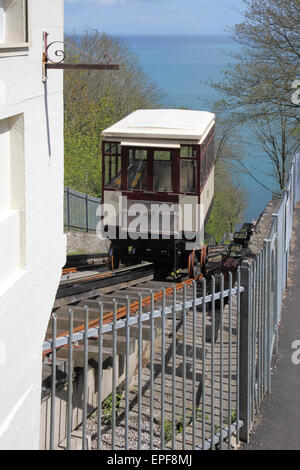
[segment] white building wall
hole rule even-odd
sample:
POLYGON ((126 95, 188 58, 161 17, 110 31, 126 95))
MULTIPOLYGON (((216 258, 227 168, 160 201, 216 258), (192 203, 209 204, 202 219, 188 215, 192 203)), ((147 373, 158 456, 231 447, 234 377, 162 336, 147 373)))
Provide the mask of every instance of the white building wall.
POLYGON ((0 0, 0 43, 4 41, 5 33, 5 23, 4 6, 4 0, 0 0))
MULTIPOLYGON (((63 233, 63 76, 61 71, 50 71, 46 86, 42 81, 42 56, 43 50, 42 31, 50 33, 49 40, 63 40, 63 0, 28 0, 28 16, 29 44, 0 44, 0 375, 1 379, 0 396, 0 449, 37 449, 39 444, 39 432, 42 356, 42 344, 65 259, 66 242, 63 233)), ((0 2, 0 22, 2 11, 0 2)))

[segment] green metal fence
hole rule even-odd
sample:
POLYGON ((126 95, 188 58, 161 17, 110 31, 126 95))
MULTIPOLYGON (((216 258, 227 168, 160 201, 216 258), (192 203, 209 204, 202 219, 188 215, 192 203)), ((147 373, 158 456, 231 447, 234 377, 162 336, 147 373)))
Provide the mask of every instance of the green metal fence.
POLYGON ((83 230, 87 232, 95 232, 100 218, 97 214, 97 209, 101 203, 101 199, 74 190, 68 187, 65 187, 64 194, 64 226, 66 230, 83 230))

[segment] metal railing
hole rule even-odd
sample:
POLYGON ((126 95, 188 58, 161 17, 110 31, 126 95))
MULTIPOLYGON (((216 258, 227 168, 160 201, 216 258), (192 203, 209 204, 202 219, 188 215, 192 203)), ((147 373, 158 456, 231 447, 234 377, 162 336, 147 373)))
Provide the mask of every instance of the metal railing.
POLYGON ((272 216, 271 226, 268 238, 264 239, 263 248, 259 254, 245 261, 241 269, 241 283, 245 288, 245 293, 243 297, 241 308, 241 361, 244 372, 240 390, 241 407, 240 414, 244 424, 241 430, 241 438, 247 443, 255 414, 266 395, 271 393, 271 376, 273 355, 278 352, 278 336, 283 296, 287 283, 288 267, 293 224, 294 207, 300 200, 300 154, 296 154, 292 163, 286 189, 283 194, 279 208, 272 216))
POLYGON ((117 320, 117 301, 114 301, 113 323, 103 324, 103 305, 99 304, 99 324, 89 329, 89 308, 85 307, 84 330, 73 333, 73 310, 69 310, 69 334, 62 337, 56 337, 60 321, 53 315, 53 340, 43 343, 44 351, 52 350, 52 382, 50 412, 48 416, 45 447, 53 449, 59 445, 72 449, 73 429, 78 428, 82 448, 107 449, 202 449, 232 447, 232 435, 239 442, 239 429, 242 424, 239 417, 239 320, 240 296, 243 291, 238 273, 234 287, 231 273, 224 286, 224 276, 212 278, 211 293, 207 294, 206 281, 196 281, 189 287, 184 286, 181 295, 173 286, 172 295, 167 296, 164 289, 160 307, 156 308, 153 291, 148 311, 143 306, 141 293, 139 297, 139 315, 130 316, 130 299, 126 298, 126 318, 117 320), (60 386, 57 377, 57 363, 61 348, 67 348, 64 385, 60 386), (74 359, 77 354, 81 355, 81 379, 74 378, 74 359), (96 378, 91 382, 89 375, 89 362, 91 351, 96 362, 96 378), (80 404, 74 403, 74 396, 80 396, 80 404), (109 368, 104 364, 110 355, 109 368), (125 349, 121 348, 123 341, 125 337, 125 349), (78 351, 78 343, 84 342, 78 351), (220 290, 216 293, 216 282, 220 290))
POLYGON ((237 273, 213 277, 209 286, 205 280, 197 281, 180 292, 174 287, 171 294, 163 290, 161 304, 156 299, 152 291, 150 305, 146 307, 139 293, 139 314, 131 317, 130 298, 126 297, 126 318, 117 319, 117 300, 113 300, 113 322, 105 324, 102 303, 91 327, 89 323, 91 311, 86 306, 82 330, 73 330, 74 314, 71 308, 67 320, 70 333, 57 337, 56 333, 60 331, 60 319, 53 315, 53 339, 44 343, 43 350, 51 353, 51 392, 46 400, 46 418, 43 424, 43 447, 53 449, 59 446, 70 449, 78 442, 83 449, 202 449, 229 448, 240 440, 248 441, 255 414, 264 398, 271 390, 272 357, 278 348, 278 332, 283 294, 286 287, 294 205, 300 201, 300 155, 296 155, 293 161, 286 190, 278 210, 273 215, 269 234, 260 253, 245 260, 237 273))
POLYGON ((101 203, 101 199, 74 190, 68 187, 65 187, 64 194, 64 225, 65 229, 83 230, 87 232, 96 232, 96 228, 100 218, 97 214, 97 209, 101 203))

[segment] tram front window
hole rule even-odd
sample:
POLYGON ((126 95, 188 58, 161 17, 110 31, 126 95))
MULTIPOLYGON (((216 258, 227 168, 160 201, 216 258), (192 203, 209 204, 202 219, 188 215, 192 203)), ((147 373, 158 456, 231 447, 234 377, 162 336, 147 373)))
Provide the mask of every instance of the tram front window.
POLYGON ((197 161, 195 160, 181 160, 180 173, 180 192, 183 193, 197 193, 197 161))
POLYGON ((147 150, 129 150, 128 163, 128 190, 140 190, 142 191, 147 189, 147 150))
POLYGON ((154 151, 154 168, 153 183, 153 187, 154 191, 163 192, 172 192, 172 156, 171 151, 154 151))
POLYGON ((108 188, 119 189, 121 186, 121 157, 119 156, 114 155, 110 156, 105 156, 105 187, 108 188))

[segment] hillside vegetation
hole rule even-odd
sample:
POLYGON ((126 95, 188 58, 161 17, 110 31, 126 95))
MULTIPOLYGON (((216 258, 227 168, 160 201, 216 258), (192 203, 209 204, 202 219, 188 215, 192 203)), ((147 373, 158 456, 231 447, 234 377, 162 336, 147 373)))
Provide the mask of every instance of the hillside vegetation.
MULTIPOLYGON (((96 196, 101 196, 102 180, 101 131, 135 110, 159 107, 165 93, 157 87, 147 76, 142 69, 137 57, 128 47, 124 41, 107 35, 96 30, 87 29, 82 35, 65 36, 65 42, 72 45, 88 54, 98 62, 107 62, 109 57, 113 63, 120 63, 120 71, 94 71, 66 72, 64 76, 65 120, 65 184, 77 190, 96 196)), ((91 62, 91 59, 67 47, 67 60, 74 63, 83 62, 91 62)))
POLYGON ((291 158, 300 145, 300 29, 300 0, 243 0, 242 13, 242 21, 229 30, 236 42, 241 45, 241 52, 235 55, 235 64, 229 64, 223 75, 222 81, 217 82, 211 82, 211 86, 224 98, 219 104, 219 109, 228 114, 228 124, 233 128, 245 126, 252 135, 253 140, 262 151, 266 159, 271 162, 273 169, 273 174, 278 190, 284 190, 289 170, 291 158))
MULTIPOLYGON (((107 35, 96 30, 88 29, 80 35, 65 36, 65 42, 83 51, 93 58, 98 62, 106 62, 110 56, 112 63, 120 63, 120 71, 94 71, 66 72, 64 76, 65 120, 65 185, 82 192, 99 197, 102 191, 102 152, 101 131, 137 109, 157 108, 161 107, 165 93, 156 86, 143 71, 137 57, 128 47, 124 41, 107 35)), ((231 128, 219 119, 217 123, 216 170, 215 207, 212 213, 209 225, 209 232, 219 240, 225 231, 230 231, 238 222, 245 205, 242 192, 231 174, 231 168, 228 162, 230 158, 238 158, 239 153, 233 143, 233 136, 231 128)), ((91 62, 92 59, 66 46, 67 61, 75 63, 82 62, 91 62)))

